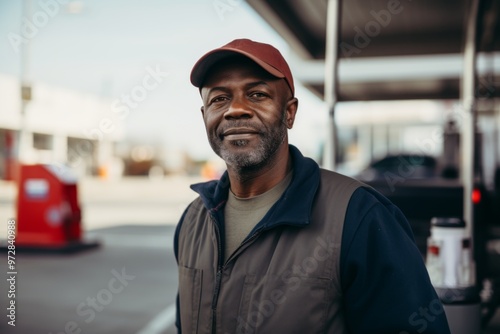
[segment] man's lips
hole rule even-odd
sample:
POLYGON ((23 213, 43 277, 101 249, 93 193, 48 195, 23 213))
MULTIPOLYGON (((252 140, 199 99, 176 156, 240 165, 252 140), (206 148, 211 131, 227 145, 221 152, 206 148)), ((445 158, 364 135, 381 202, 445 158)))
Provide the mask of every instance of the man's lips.
POLYGON ((238 127, 240 128, 231 128, 223 131, 221 137, 223 139, 231 140, 235 140, 248 139, 255 135, 259 133, 257 130, 250 128, 238 127))

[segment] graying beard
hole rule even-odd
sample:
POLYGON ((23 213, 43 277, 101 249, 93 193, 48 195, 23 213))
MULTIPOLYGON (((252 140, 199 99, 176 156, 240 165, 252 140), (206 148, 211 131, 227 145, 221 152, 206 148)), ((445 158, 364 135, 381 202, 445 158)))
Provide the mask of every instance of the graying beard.
MULTIPOLYGON (((266 159, 270 156, 258 156, 258 153, 268 154, 274 152, 268 152, 266 149, 269 143, 261 143, 258 148, 254 151, 248 154, 240 156, 236 156, 228 154, 221 152, 221 158, 229 164, 239 168, 243 168, 252 166, 258 164, 263 162, 256 162, 257 157, 266 159)), ((286 136, 286 109, 282 115, 280 123, 284 125, 283 133, 280 133, 280 142, 278 146, 282 144, 285 140, 286 136)), ((242 139, 240 140, 231 141, 231 145, 238 147, 242 147, 248 144, 250 140, 242 139)))

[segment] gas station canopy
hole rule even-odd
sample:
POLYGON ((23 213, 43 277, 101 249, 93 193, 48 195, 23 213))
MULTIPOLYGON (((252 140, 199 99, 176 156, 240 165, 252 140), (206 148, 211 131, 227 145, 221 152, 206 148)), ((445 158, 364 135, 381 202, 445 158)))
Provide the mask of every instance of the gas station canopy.
MULTIPOLYGON (((457 64, 457 56, 460 63, 464 45, 466 16, 468 0, 421 0, 417 1, 405 0, 350 0, 341 2, 341 21, 339 45, 340 69, 339 100, 381 100, 427 98, 459 98, 459 79, 462 71, 461 63, 457 64), (399 73, 399 79, 391 78, 391 73, 385 78, 378 80, 355 80, 349 76, 360 64, 366 74, 378 70, 376 62, 370 70, 367 64, 381 57, 385 57, 401 66, 393 70, 399 73), (435 67, 444 68, 439 64, 447 63, 448 55, 450 67, 446 75, 433 75, 435 67), (342 70, 346 66, 350 67, 350 71, 342 70)), ((327 18, 327 0, 310 1, 306 0, 248 0, 249 5, 279 33, 303 60, 314 63, 320 63, 324 60, 327 18)), ((478 48, 480 52, 500 50, 500 39, 493 38, 500 35, 500 5, 498 1, 487 0, 482 2, 483 19, 479 24, 480 37, 478 48)), ((323 95, 323 78, 310 76, 301 81, 319 96, 323 95)), ((497 77, 492 82, 500 82, 500 68, 489 69, 485 60, 484 72, 493 72, 497 77)), ((392 72, 390 67, 386 67, 385 72, 392 72)), ((495 89, 496 95, 500 95, 500 89, 495 89)), ((500 59, 496 51, 496 59, 500 59)))

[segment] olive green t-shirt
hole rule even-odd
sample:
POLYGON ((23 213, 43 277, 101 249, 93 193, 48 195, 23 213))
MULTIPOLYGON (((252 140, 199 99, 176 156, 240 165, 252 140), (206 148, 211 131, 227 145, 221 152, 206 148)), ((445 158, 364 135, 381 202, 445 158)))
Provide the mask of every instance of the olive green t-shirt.
POLYGON ((291 171, 281 182, 263 194, 248 198, 237 198, 230 190, 228 200, 225 206, 224 214, 225 224, 225 262, 248 235, 255 226, 265 215, 269 210, 281 196, 291 182, 293 173, 291 171))

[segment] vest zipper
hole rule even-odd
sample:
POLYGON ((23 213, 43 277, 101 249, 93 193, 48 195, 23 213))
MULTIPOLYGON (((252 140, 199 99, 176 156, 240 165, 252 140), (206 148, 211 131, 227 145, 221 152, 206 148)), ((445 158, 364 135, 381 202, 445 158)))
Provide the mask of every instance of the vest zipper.
MULTIPOLYGON (((216 232, 216 236, 218 251, 218 257, 216 279, 215 286, 213 295, 212 304, 212 333, 216 334, 216 316, 218 297, 220 292, 222 275, 222 271, 224 266, 223 259, 220 230, 215 218, 211 214, 211 219, 215 226, 216 232)), ((256 239, 261 233, 263 229, 258 230, 241 244, 238 248, 230 257, 228 261, 245 245, 256 239)))
POLYGON ((251 242, 255 240, 261 233, 263 230, 264 229, 259 229, 247 239, 244 240, 230 256, 227 260, 226 264, 227 263, 230 262, 233 258, 234 257, 240 253, 239 251, 246 245, 251 242))

